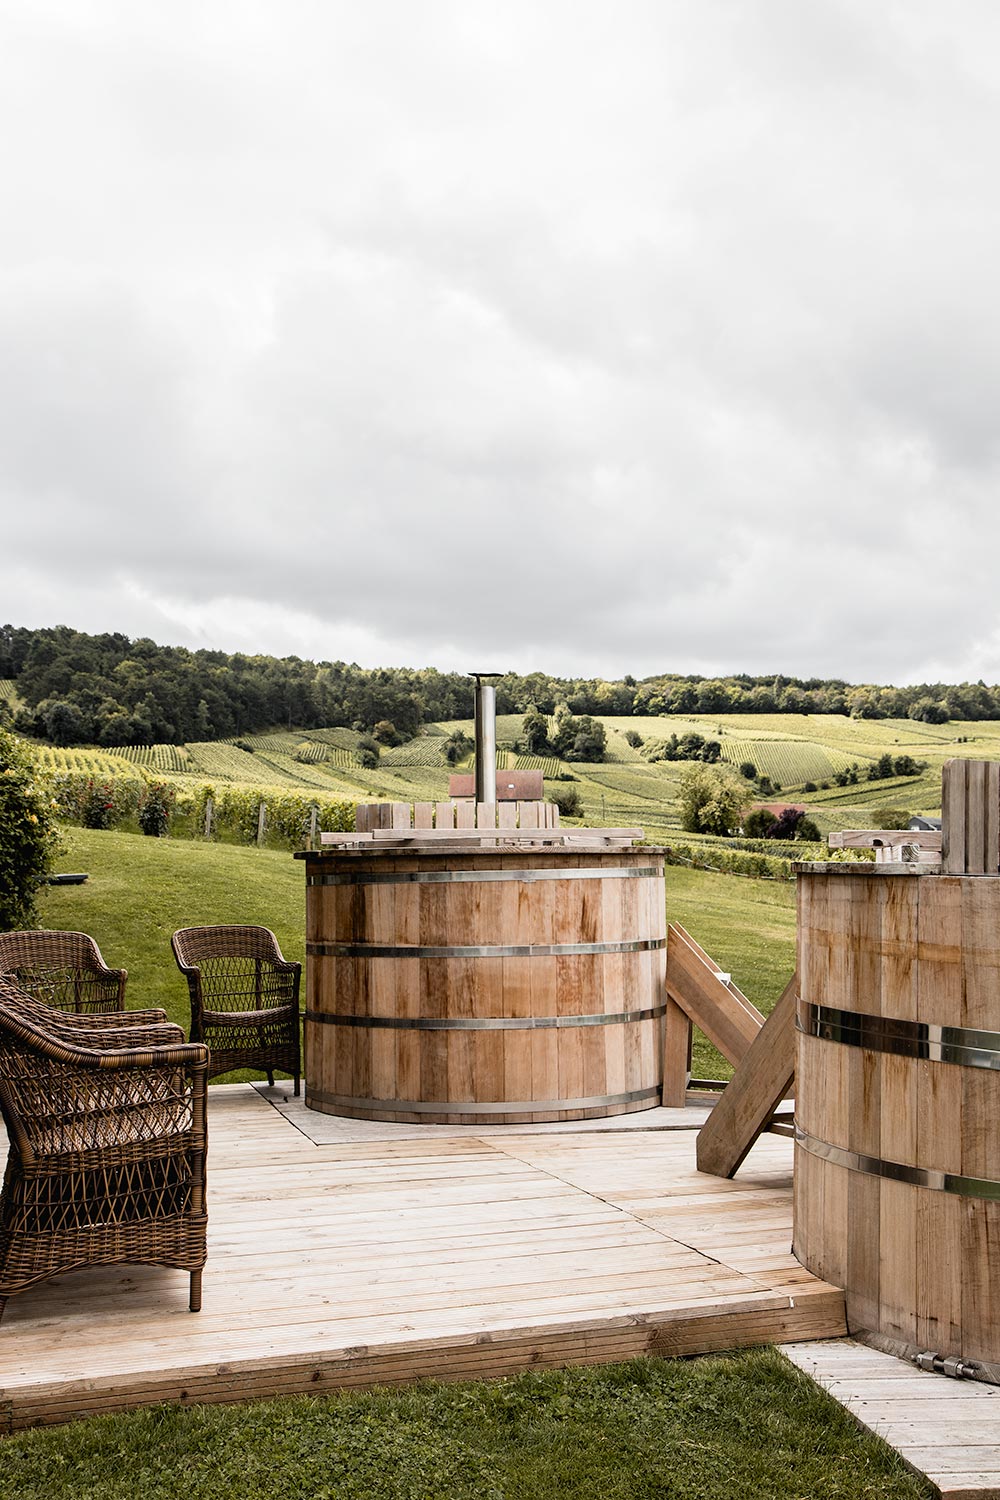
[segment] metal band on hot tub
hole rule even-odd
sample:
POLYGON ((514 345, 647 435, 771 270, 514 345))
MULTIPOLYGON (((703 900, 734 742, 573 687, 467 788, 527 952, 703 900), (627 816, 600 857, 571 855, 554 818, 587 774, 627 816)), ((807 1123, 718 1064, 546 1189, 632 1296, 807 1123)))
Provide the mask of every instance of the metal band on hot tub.
POLYGON ((605 943, 580 943, 537 945, 465 945, 433 946, 322 942, 306 942, 306 954, 315 957, 353 958, 521 958, 634 953, 663 949, 666 945, 666 937, 605 943))
POLYGON ((306 886, 362 886, 373 885, 507 882, 514 881, 524 884, 545 881, 651 878, 661 878, 663 868, 642 866, 633 868, 604 867, 577 869, 440 870, 393 872, 349 871, 345 873, 310 875, 306 877, 306 886))
POLYGON ((797 1008, 796 1025, 798 1030, 809 1036, 846 1045, 917 1059, 936 1061, 989 1070, 1000 1070, 1000 1032, 937 1025, 905 1019, 862 1013, 800 1001, 797 1008))
POLYGON ((866 1175, 883 1178, 960 1196, 1000 1201, 1000 1180, 982 1179, 899 1163, 833 1145, 809 1134, 796 1124, 795 1137, 797 1145, 810 1154, 831 1164, 866 1175))
POLYGON ((474 1018, 397 1017, 391 1016, 324 1013, 306 1009, 305 1020, 325 1024, 378 1029, 383 1028, 445 1031, 490 1030, 502 1031, 513 1030, 557 1029, 589 1026, 629 1024, 657 1019, 666 1014, 666 1004, 651 1008, 627 1012, 553 1016, 474 1018))
POLYGON ((312 1090, 307 1085, 306 1102, 311 1100, 337 1108, 352 1107, 394 1113, 447 1113, 453 1118, 457 1115, 483 1115, 543 1113, 594 1108, 631 1103, 659 1097, 662 1090, 657 1086, 614 1095, 542 1100, 518 1100, 481 1103, 462 1100, 422 1101, 364 1098, 312 1090))

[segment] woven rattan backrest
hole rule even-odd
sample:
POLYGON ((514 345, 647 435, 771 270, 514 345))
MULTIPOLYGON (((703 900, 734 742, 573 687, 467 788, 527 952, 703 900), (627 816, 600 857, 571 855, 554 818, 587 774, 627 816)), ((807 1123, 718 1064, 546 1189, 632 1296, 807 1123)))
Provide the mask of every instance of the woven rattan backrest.
POLYGON ((297 975, 296 966, 285 963, 273 933, 264 927, 236 925, 183 929, 173 934, 172 943, 176 958, 182 970, 197 970, 201 1002, 206 1008, 215 1011, 238 1011, 288 1003, 292 999, 297 975))
POLYGON ((19 987, 49 1005, 65 1011, 100 1012, 123 1008, 126 971, 108 969, 95 941, 85 933, 42 930, 26 930, 0 933, 0 974, 13 974, 19 987))

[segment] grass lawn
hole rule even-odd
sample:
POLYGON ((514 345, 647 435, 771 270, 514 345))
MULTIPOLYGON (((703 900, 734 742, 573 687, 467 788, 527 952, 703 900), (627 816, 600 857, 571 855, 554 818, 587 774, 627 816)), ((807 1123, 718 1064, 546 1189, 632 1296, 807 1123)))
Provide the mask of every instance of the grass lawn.
POLYGON ((164 1407, 15 1436, 0 1441, 0 1493, 26 1500, 241 1500, 518 1500, 863 1500, 928 1500, 934 1490, 907 1471, 898 1457, 774 1350, 763 1349, 692 1360, 638 1360, 626 1364, 455 1385, 429 1384, 403 1389, 218 1407, 164 1407))
POLYGON ((172 1019, 187 1027, 190 1017, 187 986, 174 961, 169 937, 182 926, 249 923, 273 929, 286 959, 304 961, 304 864, 285 852, 185 840, 149 838, 119 831, 94 831, 64 825, 62 832, 65 852, 56 864, 59 870, 88 872, 89 880, 82 886, 47 887, 41 901, 39 925, 86 932, 95 938, 108 965, 129 969, 127 1003, 131 1009, 149 1005, 164 1006, 172 1019))
MULTIPOLYGON (((679 866, 665 867, 667 920, 679 923, 732 978, 747 997, 764 1013, 768 1014, 795 970, 795 888, 793 883, 759 880, 694 870, 679 866)), ((728 1079, 734 1069, 699 1032, 695 1033, 691 1071, 696 1078, 728 1079)))
MULTIPOLYGON (((41 925, 86 932, 95 938, 108 964, 129 969, 128 1004, 133 1008, 158 1004, 186 1028, 189 1021, 187 988, 176 967, 170 947, 171 932, 182 926, 224 923, 254 923, 272 928, 287 959, 304 960, 304 864, 285 852, 179 839, 157 839, 116 831, 96 831, 67 826, 62 830, 66 848, 57 868, 68 871, 88 871, 89 881, 81 886, 47 887, 41 901, 41 925)), ((669 866, 666 870, 667 917, 685 927, 763 1012, 769 1011, 794 969, 795 931, 794 886, 669 866)), ((693 1065, 696 1077, 727 1078, 732 1069, 703 1038, 697 1037, 693 1065)))

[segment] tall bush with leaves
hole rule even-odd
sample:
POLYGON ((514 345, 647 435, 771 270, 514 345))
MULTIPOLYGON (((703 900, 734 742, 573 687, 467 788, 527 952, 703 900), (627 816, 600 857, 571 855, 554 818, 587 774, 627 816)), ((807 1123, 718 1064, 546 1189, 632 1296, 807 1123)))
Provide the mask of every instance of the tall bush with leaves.
POLYGON ((0 931, 28 927, 36 921, 36 896, 39 884, 47 875, 59 846, 53 819, 52 799, 43 783, 37 779, 30 754, 17 737, 7 730, 0 729, 0 931))
POLYGON ((681 774, 679 792, 683 827, 686 831, 723 835, 734 832, 740 825, 748 794, 747 782, 726 765, 711 766, 696 762, 689 765, 681 774))
POLYGON ((148 836, 161 837, 168 835, 171 819, 176 803, 176 788, 164 782, 151 781, 147 786, 138 808, 137 818, 141 831, 148 836))

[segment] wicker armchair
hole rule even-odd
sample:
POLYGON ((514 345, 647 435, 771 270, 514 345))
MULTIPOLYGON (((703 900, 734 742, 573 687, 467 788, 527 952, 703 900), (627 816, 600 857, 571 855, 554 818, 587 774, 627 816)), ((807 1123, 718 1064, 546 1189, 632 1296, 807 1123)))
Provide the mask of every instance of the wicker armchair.
POLYGON ((271 1085, 275 1068, 293 1074, 295 1096, 300 1092, 299 990, 302 965, 284 960, 273 932, 258 926, 236 925, 181 929, 173 934, 172 945, 177 964, 188 981, 191 1005, 191 1042, 205 1042, 210 1049, 209 1078, 245 1067, 264 1069, 271 1085))
POLYGON ((30 930, 0 933, 0 973, 12 976, 19 988, 63 1011, 96 1014, 123 1011, 127 970, 109 969, 105 964, 96 942, 86 934, 74 932, 30 930))
POLYGON ((77 1045, 111 1048, 131 1048, 173 1045, 186 1041, 183 1028, 167 1020, 166 1012, 161 1009, 99 1013, 68 1013, 50 1006, 17 987, 14 976, 7 975, 8 983, 2 993, 2 1003, 9 1013, 53 1035, 77 1045))
POLYGON ((131 1262, 177 1267, 190 1272, 190 1310, 200 1309, 207 1226, 205 1189, 207 1048, 182 1042, 152 1045, 145 1027, 109 1027, 107 1033, 62 1017, 57 1033, 30 1012, 35 1003, 0 976, 0 1107, 11 1144, 0 1199, 0 1317, 7 1298, 53 1275, 85 1266, 131 1262), (137 1046, 122 1046, 122 1036, 143 1036, 137 1046))

